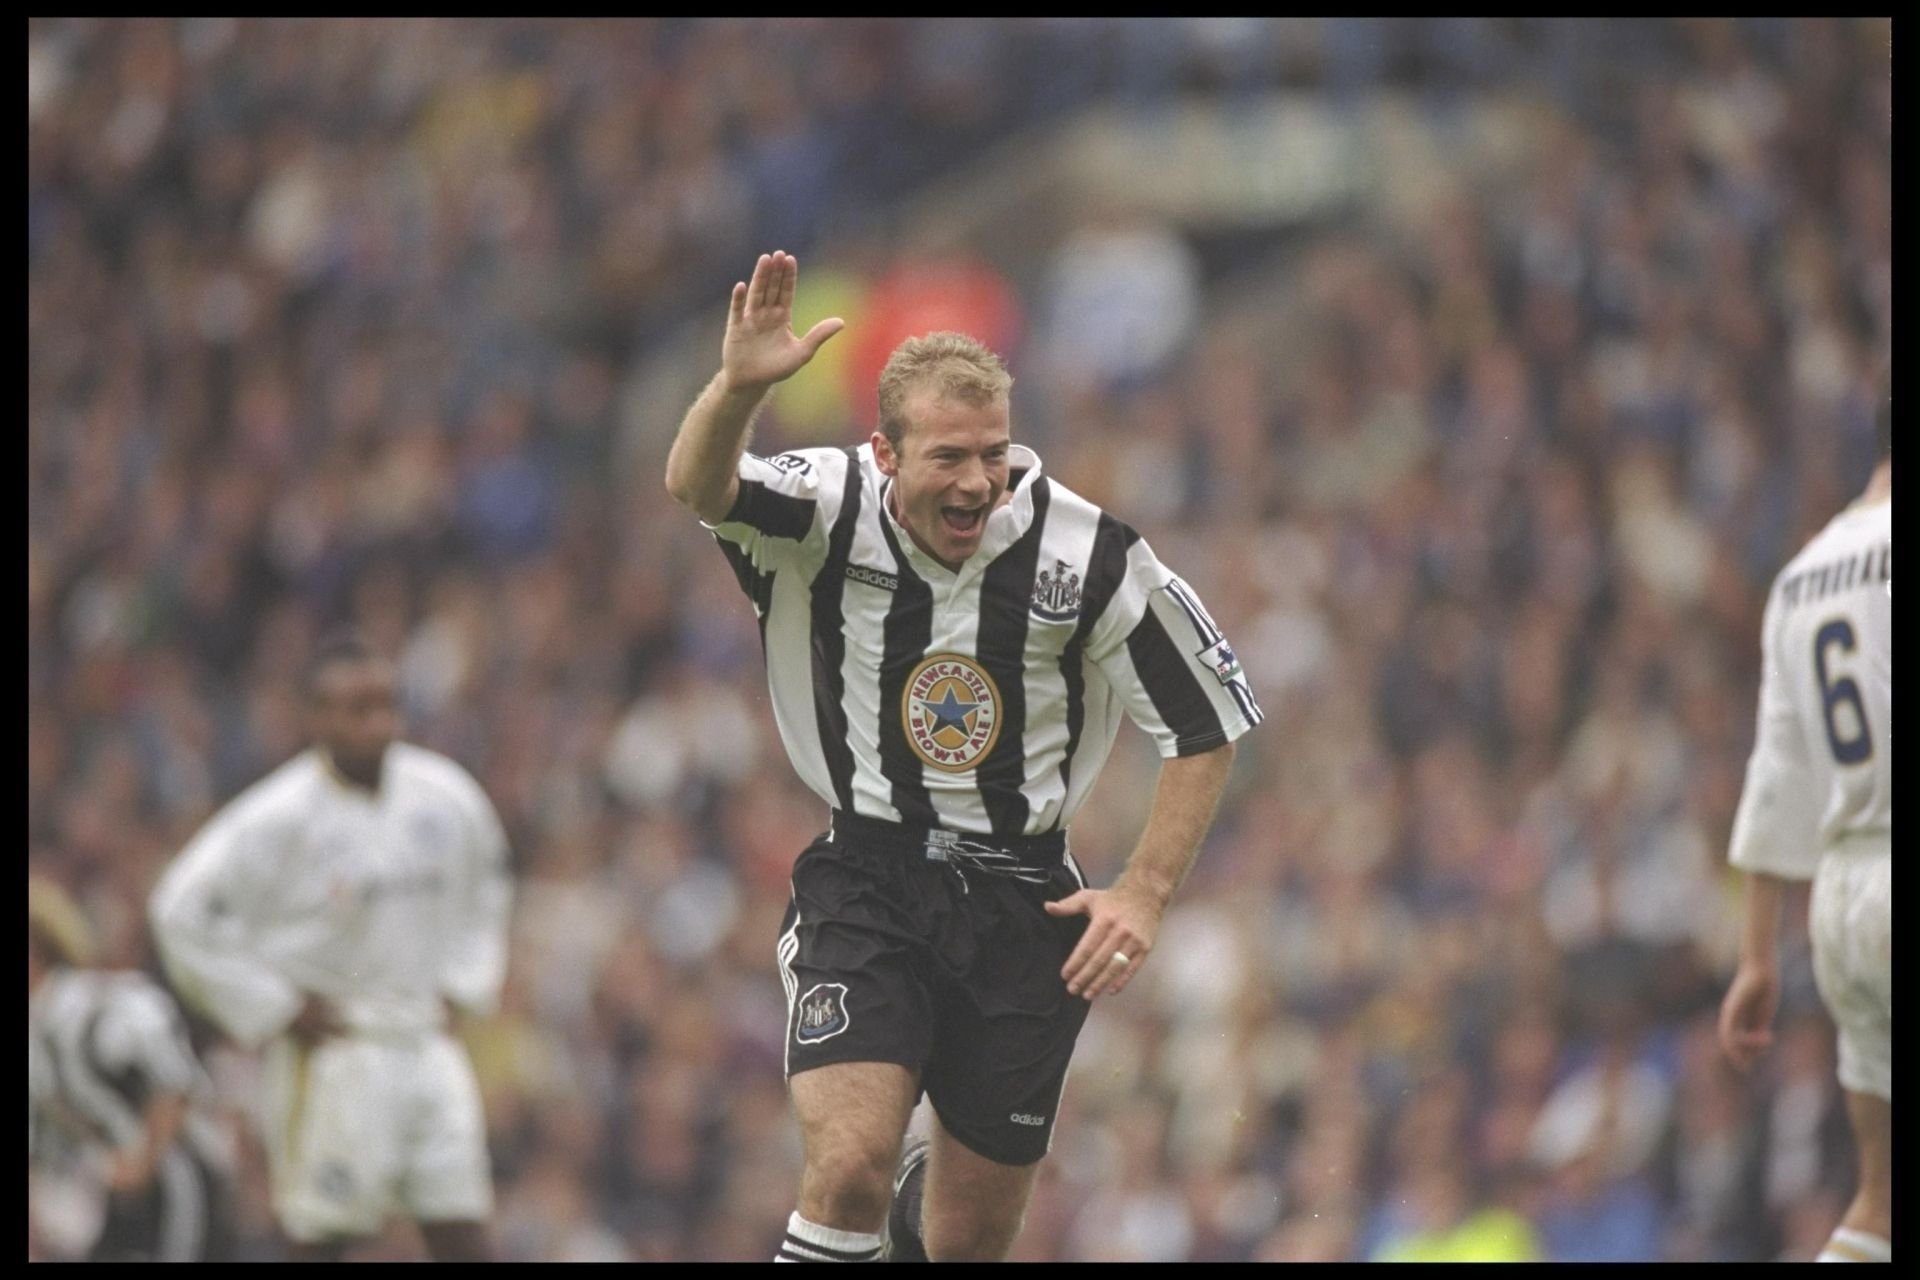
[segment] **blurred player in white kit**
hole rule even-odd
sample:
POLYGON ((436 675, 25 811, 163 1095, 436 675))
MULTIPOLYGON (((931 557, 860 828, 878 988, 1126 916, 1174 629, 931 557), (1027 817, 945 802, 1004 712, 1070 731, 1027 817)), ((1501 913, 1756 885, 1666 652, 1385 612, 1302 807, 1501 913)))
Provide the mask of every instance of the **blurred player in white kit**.
POLYGON ((175 985, 237 1041, 266 1047, 263 1119, 276 1215, 301 1260, 336 1259, 350 1241, 378 1233, 392 1212, 414 1218, 437 1261, 490 1258, 491 1182, 480 1096, 469 1061, 447 1029, 450 1010, 484 1012, 496 1002, 504 975, 510 890, 504 829, 482 788, 462 767, 437 753, 399 741, 393 666, 351 637, 324 647, 310 667, 307 690, 315 745, 236 797, 201 830, 160 880, 150 906, 155 937, 175 985))
POLYGON ((1730 860, 1748 874, 1747 916, 1740 967, 1720 1011, 1720 1037, 1725 1051, 1744 1070, 1768 1047, 1779 991, 1775 944, 1785 880, 1814 879, 1810 916, 1816 981, 1839 1032, 1838 1068, 1860 1159, 1858 1193, 1820 1255, 1820 1261, 1891 1261, 1891 497, 1890 402, 1883 402, 1880 435, 1882 459, 1861 499, 1834 518, 1781 572, 1768 599, 1763 628, 1763 667, 1757 734, 1733 831, 1730 860))

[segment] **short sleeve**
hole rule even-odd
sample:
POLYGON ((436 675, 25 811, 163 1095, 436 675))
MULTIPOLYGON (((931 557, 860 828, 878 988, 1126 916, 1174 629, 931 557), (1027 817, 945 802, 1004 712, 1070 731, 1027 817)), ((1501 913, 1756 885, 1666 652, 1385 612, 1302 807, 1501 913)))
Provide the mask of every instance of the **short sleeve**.
POLYGON ((1782 651, 1784 622, 1780 592, 1776 590, 1769 599, 1762 630, 1763 662, 1755 742, 1749 761, 1730 843, 1730 863, 1741 870, 1792 879, 1812 879, 1821 853, 1818 838, 1821 804, 1809 758, 1807 735, 1794 706, 1782 651))
POLYGON ((747 595, 764 612, 773 574, 823 556, 828 532, 839 506, 850 457, 846 451, 828 448, 795 451, 767 457, 744 453, 738 467, 739 492, 726 517, 709 528, 747 595))
POLYGON ((1157 560, 1146 542, 1135 539, 1128 550, 1125 576, 1090 632, 1087 653, 1124 704, 1130 717, 1153 738, 1162 757, 1197 755, 1235 740, 1260 723, 1262 716, 1238 656, 1190 586, 1157 560))

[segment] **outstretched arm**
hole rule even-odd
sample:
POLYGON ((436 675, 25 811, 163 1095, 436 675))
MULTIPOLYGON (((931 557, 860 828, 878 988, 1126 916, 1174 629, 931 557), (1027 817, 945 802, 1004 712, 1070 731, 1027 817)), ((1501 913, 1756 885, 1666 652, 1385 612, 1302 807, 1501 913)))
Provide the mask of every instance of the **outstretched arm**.
POLYGON ((812 359, 820 346, 844 326, 839 318, 824 319, 799 338, 791 332, 792 306, 797 284, 797 260, 781 251, 759 257, 750 283, 736 283, 732 291, 721 370, 690 407, 668 456, 665 485, 673 498, 711 525, 723 521, 738 494, 737 470, 753 418, 770 386, 791 376, 812 359))
POLYGON ((1207 752, 1164 760, 1147 825, 1121 876, 1109 890, 1086 889, 1045 906, 1055 916, 1086 914, 1091 922, 1061 972, 1070 992, 1091 1000, 1102 994, 1118 994, 1140 969, 1154 944, 1160 922, 1173 895, 1186 876, 1213 821, 1231 766, 1236 747, 1230 742, 1207 752), (1126 955, 1126 964, 1117 963, 1117 955, 1126 955))

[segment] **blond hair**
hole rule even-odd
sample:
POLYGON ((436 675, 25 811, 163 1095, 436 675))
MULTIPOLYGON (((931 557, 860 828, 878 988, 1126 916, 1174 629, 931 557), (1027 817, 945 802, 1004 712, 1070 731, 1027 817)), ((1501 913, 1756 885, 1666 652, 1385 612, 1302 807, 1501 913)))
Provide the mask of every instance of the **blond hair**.
POLYGON ((911 392, 921 386, 931 385, 939 398, 954 398, 975 407, 1004 402, 1008 398, 1013 380, 998 355, 977 340, 962 333, 943 331, 907 339, 893 351, 881 373, 878 384, 879 428, 897 453, 902 446, 906 424, 903 407, 911 392))
POLYGON ((30 937, 39 939, 53 955, 57 963, 78 967, 90 964, 93 954, 92 932, 82 911, 67 892, 54 881, 43 875, 29 873, 28 920, 30 937))

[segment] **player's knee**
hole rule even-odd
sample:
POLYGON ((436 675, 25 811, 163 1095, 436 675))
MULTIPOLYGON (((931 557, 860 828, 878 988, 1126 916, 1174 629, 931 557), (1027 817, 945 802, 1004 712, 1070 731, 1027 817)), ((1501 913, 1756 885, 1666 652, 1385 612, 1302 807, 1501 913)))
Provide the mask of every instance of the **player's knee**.
POLYGON ((865 1222, 884 1217, 890 1203, 892 1191, 891 1178, 898 1153, 865 1148, 850 1144, 832 1147, 807 1155, 808 1180, 819 1197, 832 1212, 835 1222, 865 1222))

